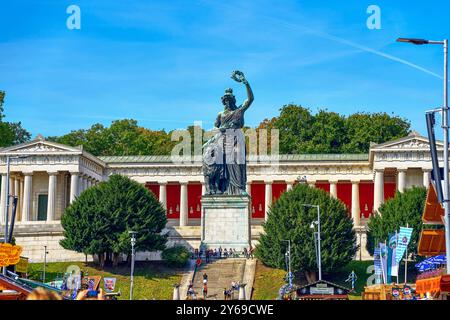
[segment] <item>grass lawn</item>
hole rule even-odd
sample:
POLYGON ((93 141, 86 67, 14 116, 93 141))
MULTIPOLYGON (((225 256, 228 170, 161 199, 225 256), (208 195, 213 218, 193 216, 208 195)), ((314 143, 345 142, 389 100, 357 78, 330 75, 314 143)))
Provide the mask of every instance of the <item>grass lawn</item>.
POLYGON ((257 260, 256 269, 254 283, 254 292, 253 290, 252 300, 272 300, 276 299, 279 290, 284 284, 284 277, 287 275, 285 270, 270 268, 266 266, 261 262, 257 260))
MULTIPOLYGON (((136 262, 134 276, 134 299, 147 300, 163 300, 172 299, 173 289, 173 284, 181 281, 183 270, 179 269, 169 268, 164 265, 160 262, 136 262)), ((56 278, 58 274, 63 274, 70 265, 75 265, 79 266, 81 270, 91 276, 113 277, 117 278, 116 287, 116 291, 120 290, 121 292, 119 299, 125 300, 129 299, 130 275, 130 267, 126 265, 121 265, 116 268, 106 267, 102 270, 97 266, 91 263, 86 264, 82 262, 58 262, 56 263, 47 263, 46 272, 46 281, 50 281, 56 278)), ((29 264, 28 274, 30 279, 41 281, 41 272, 44 268, 42 263, 29 264)), ((103 280, 100 285, 103 289, 103 280)))
MULTIPOLYGON (((256 268, 253 299, 258 300, 267 300, 276 299, 279 289, 284 283, 284 278, 286 274, 285 270, 269 268, 258 261, 256 268)), ((361 294, 364 288, 366 281, 369 276, 366 272, 368 266, 373 265, 373 261, 351 261, 347 266, 332 274, 324 274, 322 279, 350 288, 352 283, 345 282, 352 270, 354 270, 358 278, 355 285, 355 292, 350 295, 348 299, 361 299, 361 294)), ((294 282, 297 285, 305 285, 306 281, 297 274, 294 282)))

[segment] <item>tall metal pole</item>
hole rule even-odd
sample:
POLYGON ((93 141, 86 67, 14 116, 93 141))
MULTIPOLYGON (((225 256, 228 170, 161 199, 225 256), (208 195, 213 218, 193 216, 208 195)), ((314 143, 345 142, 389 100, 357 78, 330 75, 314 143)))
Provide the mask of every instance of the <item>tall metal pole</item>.
POLYGON ((443 86, 444 94, 444 103, 442 107, 442 117, 443 139, 444 148, 443 152, 444 170, 444 183, 443 198, 444 214, 445 236, 446 249, 447 269, 447 274, 450 274, 450 212, 449 173, 449 130, 448 126, 449 124, 448 113, 449 109, 448 102, 448 39, 440 41, 410 38, 398 38, 396 41, 410 43, 418 45, 430 44, 437 45, 443 45, 444 51, 444 88, 443 86))
POLYGON ((444 146, 444 201, 445 219, 444 217, 445 227, 446 254, 447 262, 447 274, 450 274, 450 210, 449 203, 450 199, 449 194, 449 155, 448 150, 449 146, 448 115, 448 41, 447 39, 443 41, 444 51, 444 103, 442 115, 443 115, 444 146))
POLYGON ((132 231, 128 232, 131 234, 131 245, 132 249, 131 256, 131 266, 130 285, 130 300, 134 299, 133 298, 134 280, 134 273, 135 255, 135 251, 136 237, 135 239, 136 232, 132 231))
POLYGON ((320 212, 320 207, 321 206, 317 205, 318 221, 318 262, 319 276, 319 280, 322 280, 321 260, 321 231, 320 212))
POLYGON ((291 243, 289 239, 289 268, 290 282, 291 287, 292 285, 292 277, 291 262, 291 243))
MULTIPOLYGON (((6 203, 4 211, 4 215, 5 219, 4 218, 5 223, 4 230, 4 243, 8 243, 8 217, 10 198, 9 191, 10 185, 9 187, 10 173, 10 158, 11 157, 7 156, 7 161, 6 165, 7 165, 6 186, 6 195, 5 199, 6 203)), ((7 266, 3 267, 3 275, 7 276, 6 275, 7 273, 7 266)))
POLYGON ((45 283, 46 277, 46 264, 47 258, 46 260, 47 252, 47 246, 44 246, 44 256, 43 273, 43 277, 42 282, 45 283))

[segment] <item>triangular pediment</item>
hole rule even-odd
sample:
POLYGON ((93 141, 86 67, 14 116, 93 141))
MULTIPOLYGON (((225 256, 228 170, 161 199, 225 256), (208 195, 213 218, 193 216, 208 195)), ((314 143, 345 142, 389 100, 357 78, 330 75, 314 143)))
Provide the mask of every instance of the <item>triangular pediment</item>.
MULTIPOLYGON (((424 137, 420 135, 416 132, 412 132, 411 134, 405 137, 390 141, 381 144, 371 145, 371 151, 390 150, 429 150, 430 147, 428 138, 424 137)), ((436 142, 438 148, 442 147, 443 145, 441 141, 436 142)))
POLYGON ((34 140, 29 142, 8 147, 0 149, 0 153, 19 153, 17 154, 26 153, 59 153, 74 152, 81 153, 82 149, 79 147, 73 147, 53 142, 47 141, 40 136, 39 136, 34 140))

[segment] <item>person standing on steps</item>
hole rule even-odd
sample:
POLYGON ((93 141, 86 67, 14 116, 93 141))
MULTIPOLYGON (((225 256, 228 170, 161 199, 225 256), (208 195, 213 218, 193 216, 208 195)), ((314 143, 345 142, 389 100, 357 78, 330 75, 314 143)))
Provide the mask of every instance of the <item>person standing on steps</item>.
POLYGON ((205 282, 204 281, 202 292, 204 301, 205 300, 207 299, 207 291, 208 291, 207 287, 207 283, 205 282))
POLYGON ((203 274, 203 284, 207 284, 208 280, 208 276, 205 271, 203 274))

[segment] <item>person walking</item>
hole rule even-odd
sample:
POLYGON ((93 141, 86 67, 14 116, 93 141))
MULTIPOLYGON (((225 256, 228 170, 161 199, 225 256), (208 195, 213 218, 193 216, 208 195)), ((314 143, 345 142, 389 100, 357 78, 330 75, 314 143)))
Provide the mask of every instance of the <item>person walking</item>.
POLYGON ((208 280, 208 276, 205 271, 203 274, 203 284, 207 284, 208 280))
POLYGON ((202 292, 204 301, 205 300, 207 299, 207 293, 208 289, 207 287, 207 283, 204 283, 203 285, 202 292))

